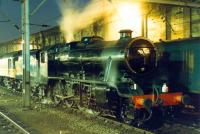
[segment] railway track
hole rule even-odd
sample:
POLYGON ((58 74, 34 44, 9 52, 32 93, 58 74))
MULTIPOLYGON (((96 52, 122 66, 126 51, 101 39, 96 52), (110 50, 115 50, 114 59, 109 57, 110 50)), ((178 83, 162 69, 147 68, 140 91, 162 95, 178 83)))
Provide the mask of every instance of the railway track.
POLYGON ((156 131, 159 134, 169 134, 167 133, 174 134, 189 134, 187 133, 194 134, 199 134, 200 132, 200 115, 199 113, 195 115, 193 111, 189 111, 191 112, 185 113, 183 112, 176 116, 172 117, 170 117, 164 120, 163 126, 156 131))
POLYGON ((177 118, 171 119, 166 122, 171 123, 173 123, 171 122, 178 124, 179 124, 192 128, 199 130, 200 133, 200 117, 195 117, 197 118, 193 117, 188 116, 190 117, 187 116, 189 115, 184 115, 186 116, 182 116, 177 118))
MULTIPOLYGON (((154 134, 153 132, 140 128, 134 127, 121 122, 117 121, 113 118, 112 117, 110 118, 107 117, 94 115, 92 114, 88 111, 75 109, 76 108, 71 108, 69 109, 65 109, 65 112, 67 112, 77 115, 81 116, 84 120, 90 120, 92 122, 98 122, 98 124, 103 124, 110 127, 110 128, 114 128, 119 130, 121 133, 128 134, 154 134)), ((63 108, 62 109, 63 111, 63 108)))
POLYGON ((4 112, 1 108, 0 111, 0 134, 30 134, 29 132, 22 127, 17 123, 10 118, 6 115, 5 110, 4 112))
MULTIPOLYGON (((162 127, 161 128, 152 130, 148 128, 140 128, 128 125, 117 121, 113 118, 106 117, 102 116, 93 115, 90 111, 80 110, 76 108, 67 108, 67 106, 62 105, 58 105, 55 107, 54 105, 53 108, 58 109, 61 111, 68 112, 66 113, 71 113, 74 115, 80 116, 82 120, 90 120, 88 121, 92 124, 88 124, 88 129, 92 128, 96 128, 95 124, 92 123, 93 122, 98 122, 98 124, 103 124, 104 126, 108 126, 108 128, 116 129, 118 132, 128 134, 154 134, 152 133, 159 134, 184 134, 191 133, 192 130, 192 134, 199 134, 200 132, 200 120, 199 115, 195 116, 193 116, 186 114, 180 115, 177 117, 167 118, 167 120, 165 120, 162 127)), ((48 105, 39 103, 41 104, 37 104, 42 108, 49 107, 48 105)), ((9 130, 7 131, 16 131, 9 128, 9 130)), ((0 134, 1 134, 1 131, 0 130, 0 134)), ((17 133, 15 132, 14 132, 14 134, 17 133)), ((1 112, 1 107, 0 110, 1 112)), ((190 113, 192 112, 187 112, 190 113)))
MULTIPOLYGON (((111 134, 123 134, 121 133, 128 134, 153 134, 152 132, 138 128, 119 122, 113 119, 111 119, 104 117, 95 115, 90 113, 90 110, 89 112, 84 110, 82 110, 75 108, 66 108, 68 107, 64 105, 44 104, 40 102, 39 104, 39 100, 35 98, 33 101, 36 106, 38 110, 41 109, 49 109, 49 108, 58 110, 59 111, 66 113, 66 115, 71 115, 72 120, 70 120, 70 123, 68 124, 72 129, 74 124, 76 124, 75 128, 76 127, 79 127, 79 124, 82 127, 80 128, 89 132, 93 129, 98 129, 100 130, 98 132, 98 133, 107 134, 109 131, 110 133, 111 134), (78 123, 76 123, 80 121, 80 119, 84 122, 89 124, 82 125, 78 123), (75 118, 74 117, 73 119, 74 114, 78 119, 80 117, 79 121, 75 118), (96 124, 101 124, 102 129, 99 129, 99 125, 96 124)), ((15 118, 13 119, 17 120, 19 119, 14 119, 17 117, 13 117, 11 113, 11 116, 6 107, 0 107, 0 111, 2 111, 11 118, 15 118)), ((18 96, 22 96, 20 92, 14 92, 10 90, 4 94, 9 94, 10 96, 14 95, 18 96)), ((10 132, 9 134, 18 134, 17 130, 15 130, 12 128, 8 128, 10 132)), ((6 127, 5 130, 6 132, 2 133, 0 130, 0 134, 4 134, 4 133, 7 134, 7 131, 6 127)), ((61 133, 65 133, 65 131, 61 129, 61 133)), ((52 110, 52 113, 56 112, 54 111, 56 110, 52 110)), ((28 132, 31 132, 32 134, 32 130, 28 132)), ((17 124, 21 124, 20 122, 17 124)), ((91 132, 95 132, 97 131, 93 131, 91 132)), ((24 126, 24 124, 21 125, 24 126)))
MULTIPOLYGON (((173 116, 163 120, 162 124, 158 129, 157 127, 155 128, 150 125, 151 126, 145 126, 139 127, 135 126, 131 127, 134 128, 139 132, 146 134, 170 134, 189 134, 187 133, 196 134, 200 134, 200 115, 199 111, 198 113, 189 110, 185 114, 185 111, 181 112, 178 116, 173 117, 173 116)), ((112 125, 112 122, 116 122, 118 125, 123 124, 114 120, 116 119, 111 119, 110 121, 112 125)), ((123 125, 121 125, 122 130, 123 129, 123 125)), ((97 117, 100 118, 105 118, 103 117, 97 117)), ((107 119, 108 118, 104 119, 107 120, 107 119)), ((126 128, 125 125, 124 128, 126 128)))

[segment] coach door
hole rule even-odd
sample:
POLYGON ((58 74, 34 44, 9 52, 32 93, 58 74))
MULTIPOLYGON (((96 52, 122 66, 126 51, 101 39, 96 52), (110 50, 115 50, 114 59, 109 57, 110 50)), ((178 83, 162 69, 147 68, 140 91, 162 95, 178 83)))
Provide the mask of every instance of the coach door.
POLYGON ((13 78, 15 75, 14 67, 14 63, 12 58, 8 58, 8 76, 13 78))

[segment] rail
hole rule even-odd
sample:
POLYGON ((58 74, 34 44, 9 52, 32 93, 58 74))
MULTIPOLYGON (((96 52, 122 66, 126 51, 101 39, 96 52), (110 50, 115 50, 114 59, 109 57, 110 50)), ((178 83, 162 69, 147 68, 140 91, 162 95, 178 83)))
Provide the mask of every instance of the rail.
POLYGON ((1 118, 2 117, 11 123, 13 124, 11 125, 13 125, 24 134, 30 134, 30 133, 20 126, 15 122, 3 113, 1 111, 0 113, 1 118))

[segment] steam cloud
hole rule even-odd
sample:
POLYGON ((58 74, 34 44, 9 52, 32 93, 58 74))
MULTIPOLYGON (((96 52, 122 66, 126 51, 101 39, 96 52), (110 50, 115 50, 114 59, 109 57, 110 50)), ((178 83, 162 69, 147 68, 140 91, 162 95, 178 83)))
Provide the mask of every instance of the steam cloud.
POLYGON ((107 0, 91 0, 91 2, 81 10, 77 9, 70 1, 71 0, 65 0, 65 3, 61 2, 60 7, 62 15, 62 17, 59 23, 60 23, 60 27, 62 32, 64 33, 66 41, 69 42, 74 40, 74 33, 90 25, 99 19, 107 15, 111 15, 114 10, 113 6, 110 4, 112 3, 107 0))

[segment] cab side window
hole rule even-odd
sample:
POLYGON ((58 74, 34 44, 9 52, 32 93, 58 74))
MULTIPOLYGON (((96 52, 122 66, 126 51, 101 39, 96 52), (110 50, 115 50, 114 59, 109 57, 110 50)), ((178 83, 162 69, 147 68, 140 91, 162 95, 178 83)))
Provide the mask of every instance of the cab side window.
POLYGON ((13 58, 13 68, 16 69, 16 62, 18 62, 19 58, 18 56, 17 56, 13 58))
POLYGON ((8 59, 8 69, 11 69, 12 65, 11 64, 11 59, 8 59))
POLYGON ((42 52, 41 55, 41 63, 45 63, 46 61, 45 52, 42 52))

